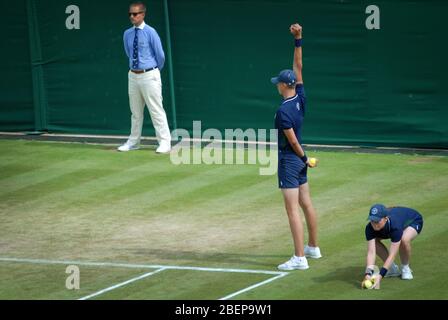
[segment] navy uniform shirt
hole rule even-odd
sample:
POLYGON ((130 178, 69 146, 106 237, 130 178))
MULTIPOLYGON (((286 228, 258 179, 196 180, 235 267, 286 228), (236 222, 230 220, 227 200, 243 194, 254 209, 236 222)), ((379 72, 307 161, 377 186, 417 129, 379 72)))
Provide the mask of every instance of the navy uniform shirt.
MULTIPOLYGON (((410 208, 402 207, 394 207, 389 209, 388 220, 382 230, 376 231, 374 230, 370 222, 367 225, 365 231, 367 241, 377 238, 384 239, 388 239, 390 238, 392 242, 397 242, 401 240, 403 233, 404 229, 411 225, 418 226, 415 228, 421 228, 423 223, 422 216, 415 210, 410 208)), ((417 230, 419 233, 422 230, 417 230)))
POLYGON ((283 131, 285 129, 293 128, 295 134, 300 144, 302 140, 301 133, 302 125, 305 113, 306 98, 303 84, 296 84, 296 94, 295 96, 284 100, 277 111, 275 117, 275 127, 278 131, 278 150, 279 154, 295 153, 288 141, 283 131))

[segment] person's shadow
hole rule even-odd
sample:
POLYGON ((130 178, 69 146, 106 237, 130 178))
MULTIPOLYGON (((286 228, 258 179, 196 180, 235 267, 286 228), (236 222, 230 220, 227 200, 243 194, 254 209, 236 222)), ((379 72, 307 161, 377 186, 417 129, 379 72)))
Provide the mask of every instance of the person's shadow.
POLYGON ((361 279, 363 278, 364 268, 361 266, 346 266, 348 267, 343 267, 335 269, 332 271, 324 275, 313 278, 318 283, 326 283, 330 281, 339 281, 348 283, 352 285, 357 288, 360 288, 361 284, 361 279))

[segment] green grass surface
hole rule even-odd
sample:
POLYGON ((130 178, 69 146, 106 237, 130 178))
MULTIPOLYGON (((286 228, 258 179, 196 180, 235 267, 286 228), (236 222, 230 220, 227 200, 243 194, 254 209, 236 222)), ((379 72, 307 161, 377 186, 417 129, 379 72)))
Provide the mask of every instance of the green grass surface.
MULTIPOLYGON (((172 165, 168 155, 158 155, 150 148, 119 154, 114 147, 76 144, 0 140, 0 257, 61 260, 71 260, 269 270, 273 270, 292 255, 292 241, 276 176, 259 176, 257 165, 172 165)), ((313 201, 318 212, 320 244, 324 258, 310 261, 310 270, 291 272, 286 276, 235 297, 239 299, 447 299, 448 263, 448 158, 427 156, 321 152, 308 151, 308 155, 320 158, 319 167, 308 172, 313 201), (375 202, 413 207, 423 213, 425 223, 422 234, 413 242, 412 266, 415 280, 384 279, 381 290, 360 290, 360 281, 364 270, 366 244, 363 232, 369 207, 375 202)), ((47 265, 0 261, 0 299, 76 299, 151 271, 147 269, 81 266, 81 290, 65 290, 65 265, 47 265)), ((101 295, 96 299, 216 299, 267 279, 271 275, 205 272, 185 270, 167 270, 101 295)))

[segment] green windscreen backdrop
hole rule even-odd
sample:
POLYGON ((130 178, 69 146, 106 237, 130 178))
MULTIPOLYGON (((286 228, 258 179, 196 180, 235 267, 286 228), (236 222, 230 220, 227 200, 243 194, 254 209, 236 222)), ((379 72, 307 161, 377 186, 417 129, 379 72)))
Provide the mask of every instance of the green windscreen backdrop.
POLYGON ((7 1, 0 1, 0 38, 2 42, 2 48, 0 52, 0 130, 5 131, 14 131, 29 130, 34 128, 34 119, 33 96, 31 66, 29 40, 28 24, 25 1, 18 1, 12 5, 12 3, 7 1))
MULTIPOLYGON (((173 84, 170 79, 168 58, 162 73, 164 104, 170 126, 191 130, 194 121, 202 121, 202 129, 273 128, 274 113, 282 99, 269 79, 283 69, 292 68, 293 40, 288 28, 291 23, 298 22, 303 25, 304 80, 308 101, 303 132, 303 143, 438 148, 448 148, 448 79, 448 48, 444 15, 448 12, 448 0, 415 1, 395 0, 361 1, 333 0, 153 0, 146 2, 148 9, 145 21, 158 31, 167 56, 169 34, 171 39, 173 84), (380 30, 368 30, 365 23, 370 14, 365 11, 371 3, 379 8, 380 30), (176 105, 170 97, 173 91, 176 105)), ((0 7, 0 29, 3 46, 0 55, 1 84, 0 91, 0 131, 45 131, 59 133, 112 134, 128 135, 130 128, 130 114, 127 91, 128 62, 123 49, 123 31, 131 26, 127 15, 129 1, 81 0, 21 0, 13 3, 1 2, 0 7), (80 29, 67 29, 66 20, 70 15, 65 9, 74 4, 80 9, 80 29)), ((154 131, 146 109, 143 134, 154 136, 154 131)))

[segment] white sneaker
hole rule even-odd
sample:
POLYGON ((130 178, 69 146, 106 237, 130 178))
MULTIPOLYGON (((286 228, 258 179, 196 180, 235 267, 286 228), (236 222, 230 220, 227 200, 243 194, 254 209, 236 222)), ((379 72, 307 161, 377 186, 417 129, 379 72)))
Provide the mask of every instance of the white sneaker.
POLYGON ((401 279, 406 280, 412 280, 413 278, 412 271, 409 266, 402 266, 401 275, 401 279))
POLYGON ((304 249, 305 256, 310 258, 317 259, 321 258, 322 256, 319 247, 311 247, 307 245, 306 245, 304 249))
POLYGON ((156 150, 156 153, 169 153, 171 151, 171 147, 169 143, 164 143, 162 142, 156 150))
POLYGON ((139 149, 139 146, 137 145, 131 145, 127 143, 124 144, 117 148, 118 151, 125 152, 133 150, 135 150, 139 149))
POLYGON ((286 262, 277 266, 279 270, 287 271, 299 269, 302 270, 308 269, 309 267, 306 257, 298 257, 294 255, 291 259, 286 262))
POLYGON ((388 271, 385 276, 386 277, 397 277, 401 275, 401 272, 399 268, 396 264, 393 264, 391 268, 388 271))

